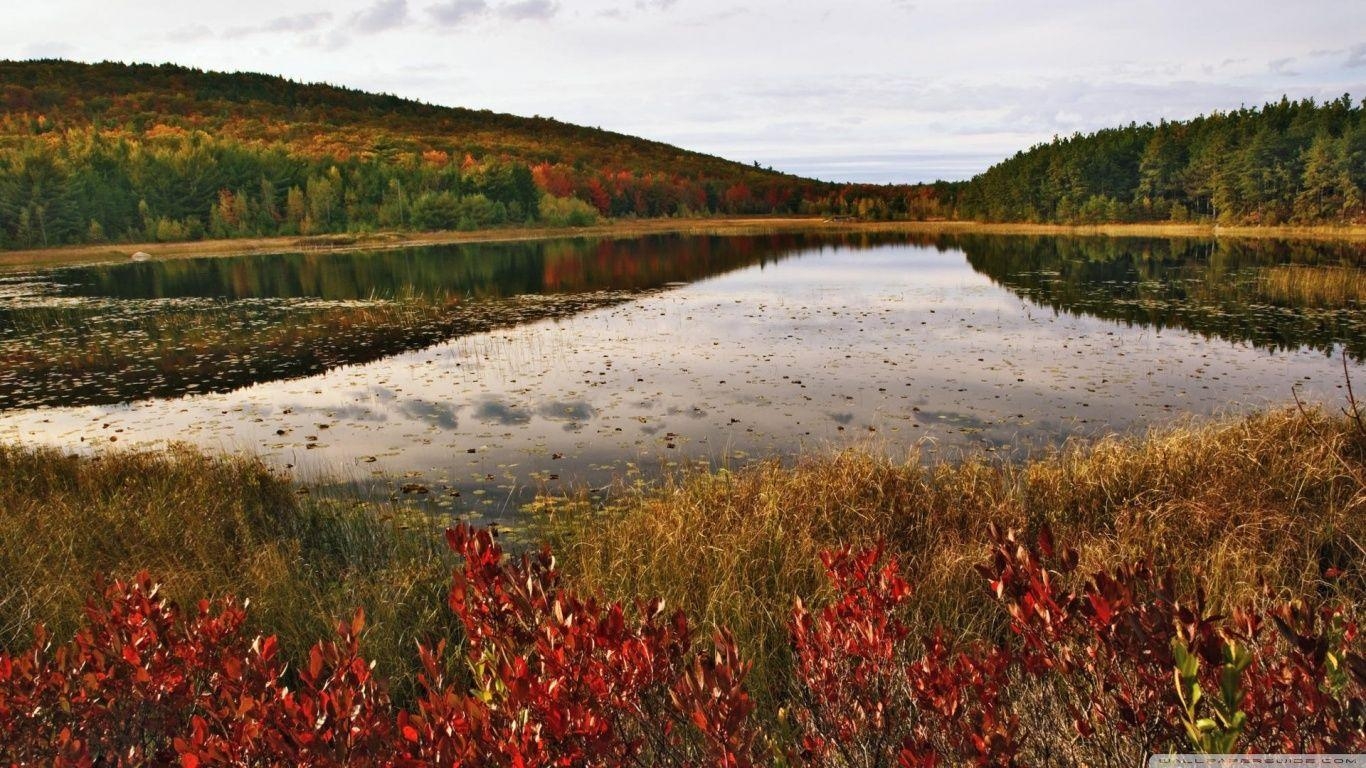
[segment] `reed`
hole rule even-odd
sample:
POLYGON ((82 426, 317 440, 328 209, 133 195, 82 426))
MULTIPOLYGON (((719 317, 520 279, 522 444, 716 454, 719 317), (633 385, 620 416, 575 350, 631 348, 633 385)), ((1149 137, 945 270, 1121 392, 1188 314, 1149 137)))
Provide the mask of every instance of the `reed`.
POLYGON ((68 638, 79 625, 85 600, 99 593, 92 585, 101 577, 125 577, 147 569, 173 598, 190 607, 199 599, 229 596, 250 600, 248 615, 255 631, 276 635, 295 658, 306 658, 307 650, 317 639, 330 636, 337 620, 363 606, 369 618, 365 644, 368 655, 403 688, 409 685, 417 664, 413 640, 452 636, 457 626, 443 603, 453 562, 439 539, 440 524, 399 509, 365 502, 299 496, 292 481, 252 458, 209 456, 184 446, 161 452, 110 451, 91 457, 68 456, 54 449, 0 446, 0 648, 15 651, 31 643, 33 624, 42 622, 55 638, 68 638))
POLYGON ((657 491, 629 495, 614 508, 591 515, 573 514, 546 523, 569 582, 620 599, 657 595, 706 624, 731 627, 747 657, 756 660, 754 691, 786 677, 788 658, 787 624, 794 598, 817 603, 824 599, 818 552, 838 545, 885 542, 917 589, 910 605, 917 632, 941 625, 960 637, 991 636, 1003 631, 1002 615, 972 567, 986 559, 989 523, 1031 531, 1046 523, 1081 552, 1083 569, 1094 570, 1148 557, 1190 585, 1199 578, 1217 609, 1332 590, 1353 606, 1366 599, 1366 436, 1352 420, 1318 411, 1279 410, 1230 421, 1168 428, 1140 437, 1110 437, 1090 445, 1073 445, 1020 464, 976 458, 926 465, 914 456, 898 462, 860 450, 807 458, 788 468, 773 460, 734 472, 694 472, 672 477, 657 491), (1354 575, 1329 583, 1322 574, 1334 566, 1354 575))

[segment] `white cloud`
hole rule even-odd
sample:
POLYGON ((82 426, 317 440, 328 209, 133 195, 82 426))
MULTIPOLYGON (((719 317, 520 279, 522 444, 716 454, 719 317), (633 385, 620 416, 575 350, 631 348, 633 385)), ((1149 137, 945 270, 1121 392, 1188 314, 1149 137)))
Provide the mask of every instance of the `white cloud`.
POLYGON ((458 26, 468 21, 482 17, 488 14, 490 9, 488 3, 484 0, 451 0, 428 8, 428 13, 439 23, 446 26, 458 26))
MULTIPOLYGON (((321 11, 276 17, 258 25, 229 27, 223 34, 227 37, 243 37, 257 34, 268 33, 315 32, 332 20, 331 12, 321 11)), ((207 28, 199 24, 196 29, 208 33, 207 28)))
POLYGON ((379 0, 371 6, 355 14, 351 20, 351 27, 362 32, 379 32, 394 29, 405 24, 409 18, 407 0, 379 0))
POLYGON ((533 20, 548 19, 556 15, 559 9, 558 3, 547 0, 515 0, 511 2, 504 3, 497 7, 496 12, 502 18, 514 20, 533 20))
POLYGON ((1345 66, 1352 68, 1366 67, 1366 43, 1362 43, 1354 46, 1350 51, 1345 66))

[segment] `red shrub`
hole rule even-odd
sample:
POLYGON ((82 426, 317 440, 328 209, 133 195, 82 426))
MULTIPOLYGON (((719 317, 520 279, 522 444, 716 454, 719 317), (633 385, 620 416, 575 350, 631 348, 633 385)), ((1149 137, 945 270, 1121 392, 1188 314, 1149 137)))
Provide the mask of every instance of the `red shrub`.
POLYGON ((999 650, 975 645, 954 652, 939 632, 923 641, 924 653, 913 659, 907 629, 897 610, 912 593, 894 559, 883 563, 881 547, 854 552, 848 549, 822 555, 828 578, 837 592, 836 600, 814 616, 798 601, 791 623, 801 701, 793 714, 801 736, 800 749, 791 757, 807 765, 880 766, 896 763, 905 766, 934 766, 943 758, 983 765, 1008 764, 1013 753, 1013 718, 1002 709, 1002 694, 1011 658, 999 650))
POLYGON ((1060 582, 1076 568, 1076 552, 1056 549, 1046 528, 1032 547, 994 528, 993 563, 981 567, 990 587, 1009 612, 1018 641, 1017 657, 1030 676, 1060 680, 1080 736, 1090 738, 1106 727, 1132 740, 1139 760, 1152 752, 1214 749, 1221 744, 1238 752, 1356 752, 1366 748, 1366 661, 1353 649, 1358 630, 1331 606, 1311 609, 1297 602, 1279 607, 1268 616, 1279 632, 1263 631, 1264 617, 1250 611, 1237 610, 1230 616, 1211 615, 1199 586, 1185 599, 1177 593, 1171 573, 1158 576, 1147 562, 1093 575, 1076 590, 1065 589, 1060 582), (1206 694, 1199 703, 1182 686, 1199 685, 1206 694))
POLYGON ((462 525, 447 532, 449 546, 464 557, 465 565, 454 577, 449 603, 464 625, 476 688, 467 701, 451 694, 439 672, 441 651, 423 650, 425 692, 417 713, 403 717, 407 759, 426 760, 453 755, 475 755, 485 764, 521 766, 546 765, 621 765, 638 761, 650 764, 745 766, 752 763, 755 733, 747 718, 754 707, 742 685, 747 666, 741 663, 728 636, 717 637, 715 654, 707 658, 693 651, 690 629, 680 611, 666 618, 658 601, 638 608, 639 619, 630 620, 620 603, 604 606, 560 588, 552 557, 546 549, 508 564, 489 532, 462 525))
MULTIPOLYGON (((413 711, 397 711, 359 650, 363 614, 339 625, 336 639, 316 645, 298 671, 288 676, 273 638, 246 639, 239 605, 200 603, 192 616, 182 616, 145 575, 109 586, 87 609, 87 626, 65 645, 50 645, 40 627, 36 646, 21 655, 0 654, 0 762, 18 765, 358 765, 616 766, 634 764, 743 768, 763 757, 744 680, 748 668, 725 631, 703 652, 681 613, 666 615, 658 601, 628 609, 580 597, 561 586, 548 550, 507 561, 491 533, 462 525, 448 532, 448 544, 465 559, 449 590, 450 606, 463 623, 473 688, 445 677, 447 644, 420 648, 422 693, 413 711)), ((1171 578, 1142 563, 1078 580, 1076 553, 1056 548, 1047 530, 1032 544, 994 529, 991 562, 980 567, 990 591, 1010 615, 1012 634, 1000 643, 953 643, 940 632, 914 643, 901 612, 911 588, 879 548, 822 555, 836 598, 816 613, 797 603, 791 625, 795 653, 790 762, 817 766, 1130 764, 1155 751, 1358 752, 1366 748, 1366 661, 1356 650, 1358 629, 1338 610, 1289 603, 1264 616, 1241 610, 1228 617, 1210 615, 1199 588, 1189 599, 1179 596, 1171 578), (1060 735, 1052 726, 1069 718, 1076 733, 1060 735)))
POLYGON ((0 761, 11 764, 87 765, 98 760, 104 764, 136 765, 170 762, 175 755, 168 735, 187 730, 203 698, 219 684, 218 670, 249 652, 240 629, 245 615, 239 606, 227 601, 216 609, 202 601, 195 616, 184 621, 175 606, 163 600, 145 572, 131 582, 116 581, 104 591, 105 604, 90 603, 86 608, 87 626, 68 644, 53 648, 40 628, 34 648, 19 656, 0 655, 0 761))

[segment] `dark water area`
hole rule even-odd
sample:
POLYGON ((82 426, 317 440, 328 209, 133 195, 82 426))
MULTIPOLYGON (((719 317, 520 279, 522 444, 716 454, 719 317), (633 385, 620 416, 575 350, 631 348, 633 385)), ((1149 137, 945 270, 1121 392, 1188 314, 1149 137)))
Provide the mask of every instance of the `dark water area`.
POLYGON ((1055 310, 1092 315, 1156 329, 1174 328, 1275 350, 1292 350, 1305 347, 1329 353, 1342 346, 1357 361, 1366 360, 1366 248, 1359 244, 1293 243, 1270 240, 1219 241, 969 236, 943 240, 965 251, 969 265, 1023 298, 1055 310))
POLYGON ((661 236, 626 240, 578 240, 160 261, 0 275, 0 439, 61 445, 75 450, 184 441, 212 450, 249 451, 305 477, 353 483, 448 510, 507 519, 532 496, 652 477, 681 465, 737 466, 759 457, 792 457, 854 445, 899 456, 935 457, 977 450, 1015 458, 1068 440, 1304 400, 1339 405, 1343 400, 1343 352, 1357 382, 1366 356, 1366 265, 1361 246, 1263 241, 957 236, 952 237, 775 235, 754 237, 661 236))
POLYGON ((0 411, 45 406, 99 405, 208 392, 227 392, 261 382, 304 377, 429 346, 448 339, 606 306, 642 293, 781 258, 807 246, 803 235, 783 235, 765 238, 653 237, 625 240, 581 240, 411 248, 365 253, 302 253, 128 263, 0 277, 0 411))
POLYGON ((300 253, 140 262, 63 270, 54 274, 60 296, 135 300, 168 299, 359 301, 419 297, 429 299, 495 299, 531 294, 556 294, 655 289, 671 282, 692 281, 788 255, 818 241, 801 235, 738 238, 661 235, 629 239, 534 241, 402 248, 371 252, 300 253))

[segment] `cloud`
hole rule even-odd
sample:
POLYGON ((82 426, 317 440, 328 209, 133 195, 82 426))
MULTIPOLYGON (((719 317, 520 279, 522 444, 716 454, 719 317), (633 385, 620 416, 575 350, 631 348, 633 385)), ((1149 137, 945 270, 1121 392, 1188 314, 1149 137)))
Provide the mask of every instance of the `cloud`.
POLYGON ((1297 77, 1298 73, 1287 68, 1297 60, 1295 57, 1287 57, 1270 61, 1268 65, 1269 69, 1272 73, 1297 77))
MULTIPOLYGON (((547 0, 516 0, 491 6, 486 0, 449 0, 427 8, 428 14, 441 26, 454 27, 495 15, 500 18, 514 21, 550 19, 560 10, 558 3, 547 0)), ((667 3, 674 0, 662 0, 667 3)))
POLYGON ((459 425, 458 413, 461 407, 433 402, 426 402, 419 399, 408 399, 400 402, 396 405, 396 410, 407 418, 427 423, 447 431, 452 431, 458 429, 459 425))
MULTIPOLYGON (((223 32, 225 37, 234 38, 266 33, 313 32, 317 30, 332 19, 332 13, 324 11, 277 17, 258 25, 230 27, 223 32)), ((196 29, 205 29, 201 27, 196 29)))
POLYGON ((1355 45, 1350 51, 1345 66, 1351 68, 1357 68, 1366 67, 1366 43, 1355 45))
POLYGON ((445 26, 457 26, 467 21, 487 15, 490 9, 488 3, 484 0, 451 0, 444 3, 429 7, 428 12, 436 22, 445 26))
POLYGON ((201 24, 197 24, 178 28, 172 31, 168 37, 169 40, 181 42, 194 41, 212 38, 216 35, 213 30, 206 26, 201 24))
POLYGON ((662 11, 667 10, 676 4, 678 0, 636 0, 635 7, 641 10, 657 10, 662 11))
POLYGON ((366 32, 380 32, 396 28, 409 21, 407 0, 379 0, 370 7, 354 15, 351 20, 351 27, 366 32))
POLYGON ((518 0, 500 5, 495 12, 502 18, 513 20, 535 20, 548 19, 554 16, 559 10, 558 3, 547 0, 518 0))
POLYGON ((332 19, 332 13, 325 11, 278 17, 267 22, 262 27, 263 31, 278 32, 302 32, 313 31, 332 19))

